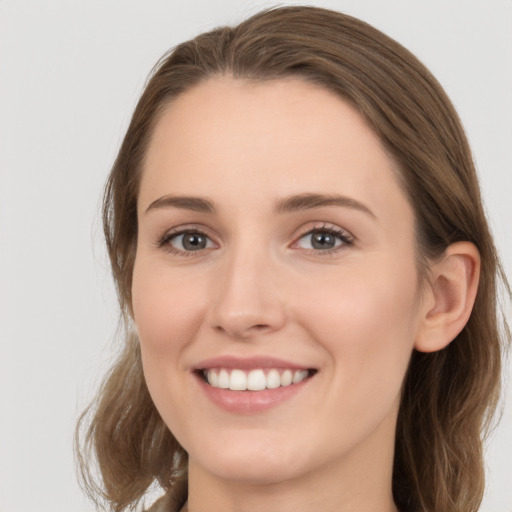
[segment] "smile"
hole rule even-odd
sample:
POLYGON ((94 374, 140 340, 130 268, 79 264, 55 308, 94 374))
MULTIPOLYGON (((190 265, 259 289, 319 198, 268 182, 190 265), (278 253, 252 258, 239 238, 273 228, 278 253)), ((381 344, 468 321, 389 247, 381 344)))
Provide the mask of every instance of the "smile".
POLYGON ((224 389, 228 389, 232 391, 261 391, 267 389, 274 389, 282 387, 287 387, 302 382, 313 374, 315 370, 298 369, 298 370, 271 368, 247 370, 232 368, 211 368, 200 371, 204 381, 214 388, 224 389))
POLYGON ((300 363, 287 360, 268 355, 254 355, 250 357, 241 357, 226 355, 222 355, 198 362, 192 372, 199 387, 205 397, 216 406, 230 413, 245 415, 251 415, 261 413, 285 403, 292 401, 296 396, 304 396, 305 389, 309 388, 315 376, 319 373, 319 369, 309 367, 300 363))

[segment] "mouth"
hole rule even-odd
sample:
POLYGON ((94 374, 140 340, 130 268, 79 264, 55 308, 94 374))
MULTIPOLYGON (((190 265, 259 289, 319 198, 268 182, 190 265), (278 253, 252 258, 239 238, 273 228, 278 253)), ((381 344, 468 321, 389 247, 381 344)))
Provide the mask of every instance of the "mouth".
POLYGON ((312 377, 317 373, 316 369, 265 368, 257 368, 249 370, 238 368, 232 368, 214 367, 196 370, 196 372, 203 382, 214 388, 223 389, 233 391, 251 391, 255 392, 259 391, 290 387, 298 384, 312 377))
POLYGON ((254 355, 250 357, 241 357, 225 355, 203 360, 193 368, 193 373, 204 395, 215 405, 232 414, 251 416, 255 414, 263 413, 285 403, 296 403, 297 397, 312 395, 305 391, 319 370, 315 368, 309 368, 305 365, 268 355, 254 355))

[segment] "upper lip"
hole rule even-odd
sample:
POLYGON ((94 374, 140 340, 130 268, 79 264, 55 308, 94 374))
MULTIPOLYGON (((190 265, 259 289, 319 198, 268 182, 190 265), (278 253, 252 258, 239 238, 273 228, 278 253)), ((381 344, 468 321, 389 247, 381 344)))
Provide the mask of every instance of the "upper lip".
POLYGON ((271 368, 279 368, 297 370, 306 370, 313 369, 309 366, 300 364, 275 357, 262 355, 248 357, 244 357, 225 355, 227 356, 219 356, 203 360, 193 368, 196 370, 201 370, 213 368, 226 368, 247 370, 271 368))

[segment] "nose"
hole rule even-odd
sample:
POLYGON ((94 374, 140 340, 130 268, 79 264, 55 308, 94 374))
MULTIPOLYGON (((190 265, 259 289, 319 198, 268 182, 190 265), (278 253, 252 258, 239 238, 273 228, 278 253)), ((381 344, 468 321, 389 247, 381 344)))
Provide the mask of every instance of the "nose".
POLYGON ((216 277, 213 296, 210 305, 210 324, 216 330, 238 339, 246 339, 256 337, 276 331, 282 328, 286 321, 286 314, 277 280, 278 270, 268 256, 250 249, 246 251, 238 251, 222 262, 223 267, 216 277))

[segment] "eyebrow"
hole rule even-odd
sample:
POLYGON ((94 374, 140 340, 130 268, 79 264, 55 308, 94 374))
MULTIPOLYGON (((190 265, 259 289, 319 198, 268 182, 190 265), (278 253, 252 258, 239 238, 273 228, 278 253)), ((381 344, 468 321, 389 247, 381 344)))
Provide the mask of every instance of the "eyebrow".
POLYGON ((358 210, 366 214, 375 219, 375 214, 366 206, 362 203, 352 198, 344 196, 332 194, 322 194, 306 193, 292 196, 279 201, 277 204, 277 212, 284 213, 299 211, 324 207, 331 206, 338 206, 358 210))
POLYGON ((207 199, 199 197, 187 196, 180 196, 166 195, 152 202, 145 211, 145 214, 154 209, 166 208, 171 207, 199 212, 202 213, 214 213, 216 210, 214 203, 207 199))
MULTIPOLYGON (((288 213, 330 206, 338 206, 358 210, 368 215, 373 218, 376 218, 375 214, 366 206, 362 203, 352 198, 340 195, 326 194, 306 193, 291 196, 278 201, 276 207, 276 213, 288 213)), ((201 213, 215 213, 217 209, 212 201, 202 197, 166 195, 152 202, 146 210, 146 213, 154 209, 166 208, 170 207, 189 210, 201 213)))

